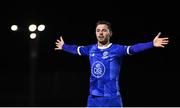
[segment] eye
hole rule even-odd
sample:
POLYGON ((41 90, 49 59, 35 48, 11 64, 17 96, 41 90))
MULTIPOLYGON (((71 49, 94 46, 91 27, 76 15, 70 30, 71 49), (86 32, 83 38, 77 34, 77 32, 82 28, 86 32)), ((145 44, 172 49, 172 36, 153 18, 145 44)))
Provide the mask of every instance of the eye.
POLYGON ((107 32, 107 30, 105 29, 101 30, 104 32, 107 32))
POLYGON ((101 30, 97 29, 96 32, 99 32, 101 30))

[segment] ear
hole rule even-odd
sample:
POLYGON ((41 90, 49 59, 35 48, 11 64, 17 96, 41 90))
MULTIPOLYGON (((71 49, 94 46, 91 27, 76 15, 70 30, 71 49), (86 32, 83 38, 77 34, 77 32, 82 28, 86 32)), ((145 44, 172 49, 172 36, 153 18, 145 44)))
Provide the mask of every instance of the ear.
POLYGON ((110 37, 112 37, 112 33, 113 34, 111 30, 110 32, 110 37))

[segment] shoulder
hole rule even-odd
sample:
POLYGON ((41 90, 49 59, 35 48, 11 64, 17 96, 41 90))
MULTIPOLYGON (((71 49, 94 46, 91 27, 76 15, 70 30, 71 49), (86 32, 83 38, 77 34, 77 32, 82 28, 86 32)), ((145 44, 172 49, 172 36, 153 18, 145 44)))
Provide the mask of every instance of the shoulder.
POLYGON ((97 45, 95 44, 90 44, 88 45, 84 46, 90 48, 97 47, 97 45))
POLYGON ((119 44, 112 44, 112 47, 115 48, 119 49, 123 49, 129 47, 127 45, 119 44))
POLYGON ((90 50, 88 49, 96 48, 96 44, 88 44, 90 45, 78 46, 81 48, 86 49, 90 50))

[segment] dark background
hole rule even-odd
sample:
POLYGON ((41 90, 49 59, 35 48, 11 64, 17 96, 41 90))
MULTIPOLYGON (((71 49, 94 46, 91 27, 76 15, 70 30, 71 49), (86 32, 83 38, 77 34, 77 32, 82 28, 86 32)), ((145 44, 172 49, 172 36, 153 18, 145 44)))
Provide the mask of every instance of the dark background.
POLYGON ((65 42, 69 44, 86 45, 96 42, 95 33, 95 23, 99 20, 106 20, 112 23, 113 36, 110 42, 129 45, 142 42, 152 41, 159 31, 163 32, 161 37, 170 37, 170 43, 164 48, 154 48, 140 53, 136 55, 125 57, 120 77, 121 92, 124 105, 129 107, 134 106, 140 107, 143 106, 180 106, 179 97, 180 96, 179 89, 179 57, 179 25, 178 6, 174 3, 152 3, 148 2, 140 3, 127 1, 126 3, 118 1, 116 2, 111 1, 107 2, 106 1, 92 2, 86 1, 82 2, 72 1, 61 2, 45 1, 42 2, 38 1, 7 1, 7 3, 2 4, 1 13, 0 62, 0 106, 49 106, 47 107, 56 106, 77 106, 82 107, 86 106, 87 97, 88 95, 90 70, 88 58, 70 54, 62 51, 55 51, 55 41, 61 36, 63 36, 65 42), (46 24, 45 32, 38 32, 38 38, 32 41, 29 37, 28 25, 33 24, 46 24), (9 27, 13 24, 17 24, 19 26, 19 30, 15 32, 11 31, 9 27), (34 50, 36 57, 32 56, 34 50))

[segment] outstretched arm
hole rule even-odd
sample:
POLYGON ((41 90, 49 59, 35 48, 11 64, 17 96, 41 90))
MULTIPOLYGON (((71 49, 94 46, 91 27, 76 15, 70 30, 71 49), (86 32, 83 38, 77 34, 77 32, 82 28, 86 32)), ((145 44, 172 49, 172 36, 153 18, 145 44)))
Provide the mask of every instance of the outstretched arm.
POLYGON ((166 45, 167 45, 169 41, 168 38, 169 37, 162 38, 158 37, 162 34, 161 33, 160 31, 155 37, 153 40, 153 41, 145 43, 140 43, 130 46, 128 51, 130 55, 131 54, 133 54, 149 49, 155 47, 160 47, 164 48, 165 46, 166 45))

